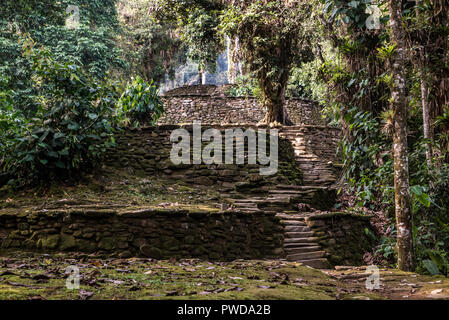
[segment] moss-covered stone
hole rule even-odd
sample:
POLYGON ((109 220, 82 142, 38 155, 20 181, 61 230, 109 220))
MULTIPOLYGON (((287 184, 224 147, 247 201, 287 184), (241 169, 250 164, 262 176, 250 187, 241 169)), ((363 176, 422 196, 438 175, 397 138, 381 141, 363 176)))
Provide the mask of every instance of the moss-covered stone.
POLYGON ((145 244, 140 247, 140 252, 143 256, 151 258, 160 259, 163 255, 163 251, 156 247, 151 246, 146 244, 145 244))
POLYGON ((60 249, 64 251, 67 250, 74 249, 76 248, 76 244, 75 237, 71 235, 63 234, 60 238, 60 249))
POLYGON ((99 248, 108 251, 110 251, 116 248, 117 242, 117 240, 113 237, 103 237, 100 241, 98 245, 99 248))
POLYGON ((58 245, 60 240, 60 236, 58 235, 47 235, 49 236, 44 236, 37 241, 37 247, 43 249, 48 249, 52 250, 57 248, 58 245))
POLYGON ((86 252, 88 253, 96 251, 98 248, 95 242, 90 241, 82 239, 76 239, 75 242, 76 249, 82 252, 86 252))

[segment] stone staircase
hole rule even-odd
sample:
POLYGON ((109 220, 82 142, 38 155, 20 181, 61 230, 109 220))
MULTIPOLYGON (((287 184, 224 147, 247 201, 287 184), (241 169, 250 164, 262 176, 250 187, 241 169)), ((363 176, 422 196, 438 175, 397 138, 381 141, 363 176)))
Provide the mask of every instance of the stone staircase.
POLYGON ((318 239, 306 223, 306 217, 317 213, 312 209, 325 211, 330 209, 334 206, 337 196, 336 190, 333 186, 338 180, 338 171, 334 163, 315 154, 311 150, 310 142, 306 140, 302 127, 294 126, 292 127, 283 127, 279 133, 281 138, 287 139, 291 142, 297 163, 303 174, 303 186, 280 184, 262 190, 258 190, 261 194, 240 194, 237 199, 230 195, 233 208, 243 212, 260 212, 264 211, 275 212, 284 228, 284 237, 283 248, 287 260, 299 262, 311 267, 324 269, 329 267, 329 263, 326 257, 326 253, 318 243, 318 239))
POLYGON ((321 269, 328 268, 329 263, 325 257, 325 252, 318 243, 318 239, 314 235, 312 231, 307 225, 305 221, 305 214, 297 214, 285 212, 277 214, 280 219, 285 231, 284 236, 284 250, 287 260, 299 262, 311 267, 321 269))
POLYGON ((316 155, 310 152, 307 147, 307 142, 302 130, 298 127, 284 127, 279 133, 280 137, 290 140, 294 151, 296 160, 303 173, 304 185, 314 185, 327 186, 335 184, 337 180, 337 176, 335 168, 332 162, 321 159, 316 155))
POLYGON ((276 185, 275 187, 269 190, 267 196, 263 195, 250 197, 241 199, 230 199, 236 209, 246 212, 263 210, 281 212, 286 210, 295 211, 297 212, 299 203, 307 204, 315 209, 322 210, 326 210, 334 205, 336 197, 336 189, 328 186, 307 186, 285 185, 276 185))
POLYGON ((298 212, 298 203, 305 203, 314 208, 329 209, 335 202, 336 193, 334 188, 322 186, 302 186, 278 185, 268 192, 268 196, 255 196, 243 199, 233 199, 233 208, 243 212, 259 212, 266 211, 277 212, 277 216, 280 220, 281 224, 284 228, 284 242, 283 247, 286 258, 290 261, 296 261, 308 266, 315 268, 327 268, 329 264, 322 249, 312 231, 307 225, 305 221, 306 217, 315 213, 311 212, 298 212))
POLYGON ((284 228, 284 250, 286 258, 291 261, 297 261, 314 268, 327 268, 329 264, 322 249, 312 231, 305 222, 305 218, 314 212, 299 212, 298 203, 306 204, 310 207, 317 210, 330 210, 336 202, 336 190, 332 186, 337 182, 337 170, 332 162, 321 158, 310 151, 305 140, 304 134, 300 127, 284 127, 280 132, 280 137, 290 140, 295 154, 295 158, 303 174, 303 186, 279 184, 271 188, 264 194, 249 197, 242 199, 232 199, 233 206, 240 211, 247 212, 267 211, 276 212, 284 228))

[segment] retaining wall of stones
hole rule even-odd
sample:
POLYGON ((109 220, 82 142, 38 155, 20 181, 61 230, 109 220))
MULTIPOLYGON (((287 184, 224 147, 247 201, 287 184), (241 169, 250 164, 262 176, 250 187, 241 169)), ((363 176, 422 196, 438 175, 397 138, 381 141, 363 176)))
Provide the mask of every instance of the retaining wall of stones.
POLYGON ((319 159, 325 161, 330 161, 338 163, 342 163, 341 153, 337 152, 339 144, 342 138, 342 131, 338 128, 323 126, 297 126, 297 129, 301 131, 300 139, 301 137, 302 148, 306 153, 310 154, 319 159))
MULTIPOLYGON (((265 110, 256 98, 252 97, 233 97, 226 94, 231 86, 221 86, 199 85, 197 86, 188 86, 179 88, 166 92, 162 98, 164 103, 165 115, 157 122, 160 124, 169 124, 190 123, 194 120, 198 120, 205 124, 216 123, 226 124, 233 123, 246 123, 255 124, 264 118, 265 110)), ((290 118, 296 126, 302 124, 311 125, 326 125, 321 115, 321 106, 314 101, 310 100, 295 98, 288 98, 286 101, 286 107, 290 118)))
MULTIPOLYGON (((247 143, 245 143, 246 147, 244 164, 236 164, 236 153, 234 149, 234 164, 179 164, 174 164, 170 158, 171 147, 176 143, 170 142, 170 136, 173 130, 181 128, 187 130, 192 138, 193 127, 189 125, 184 126, 167 125, 137 129, 132 129, 118 134, 116 140, 117 144, 116 148, 110 151, 105 158, 104 165, 121 169, 125 168, 135 174, 145 176, 159 174, 166 178, 202 185, 232 188, 236 185, 257 187, 268 183, 287 183, 302 184, 302 173, 294 158, 294 152, 290 142, 285 139, 279 139, 279 161, 277 174, 271 175, 261 175, 260 168, 265 167, 258 164, 248 164, 247 143)), ((225 137, 225 130, 235 128, 231 126, 215 127, 225 137)), ((211 127, 202 126, 202 133, 211 127)), ((222 150, 225 150, 225 142, 223 137, 222 150)), ((193 143, 191 139, 190 144, 193 150, 193 143)), ((256 133, 257 128, 253 127, 256 133)), ((246 128, 242 128, 244 133, 246 128)), ((205 142, 203 146, 209 144, 205 142)), ((223 154, 223 162, 225 158, 223 154)))
MULTIPOLYGON (((160 125, 160 126, 137 129, 131 129, 116 135, 117 146, 106 155, 104 165, 129 170, 138 175, 145 176, 159 174, 164 177, 202 185, 215 185, 220 187, 231 188, 237 184, 258 186, 268 183, 288 183, 302 185, 302 173, 295 157, 292 141, 286 138, 279 138, 279 169, 277 174, 272 176, 260 176, 260 165, 248 164, 246 157, 245 164, 240 165, 234 164, 207 164, 175 165, 170 159, 170 153, 174 143, 170 142, 170 136, 174 129, 182 128, 192 133, 192 125, 160 125)), ((319 157, 324 161, 339 161, 336 152, 340 130, 322 126, 297 126, 302 131, 300 142, 306 151, 315 157, 319 157)), ((241 128, 236 125, 226 125, 224 126, 202 126, 202 132, 211 128, 217 129, 224 135, 226 129, 241 128)), ((243 131, 250 128, 257 132, 260 127, 246 125, 242 127, 243 131)))
POLYGON ((331 265, 364 265, 363 256, 365 252, 370 252, 373 246, 375 241, 365 230, 373 231, 370 222, 371 216, 359 214, 339 213, 334 212, 325 214, 313 216, 306 218, 306 223, 312 230, 319 239, 319 243, 323 248, 326 253, 326 257, 331 265))
POLYGON ((141 256, 159 259, 178 258, 200 258, 214 260, 231 260, 239 258, 255 259, 260 258, 274 258, 282 256, 283 229, 275 215, 268 213, 251 214, 234 212, 214 213, 176 211, 172 212, 152 210, 131 211, 118 213, 112 210, 84 210, 80 209, 66 210, 61 209, 20 214, 0 213, 0 246, 4 249, 24 249, 47 252, 66 251, 76 251, 90 253, 96 252, 102 254, 122 257, 141 256))

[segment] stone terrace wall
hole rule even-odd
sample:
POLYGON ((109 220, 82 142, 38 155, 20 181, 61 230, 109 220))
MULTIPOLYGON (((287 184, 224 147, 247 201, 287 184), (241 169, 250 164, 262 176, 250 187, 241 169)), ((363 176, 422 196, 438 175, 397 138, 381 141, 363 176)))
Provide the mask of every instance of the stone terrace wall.
POLYGON ((365 231, 367 229, 373 231, 370 222, 371 216, 356 214, 334 212, 332 213, 312 216, 306 219, 307 224, 319 239, 319 243, 325 251, 327 259, 333 266, 340 265, 364 265, 363 256, 365 252, 370 252, 374 245, 373 240, 365 231))
MULTIPOLYGON (((289 183, 302 184, 302 173, 295 160, 293 148, 288 140, 280 139, 279 148, 279 170, 277 175, 269 176, 261 176, 259 172, 260 166, 247 164, 247 159, 243 165, 231 164, 207 164, 177 165, 173 164, 170 159, 170 153, 173 144, 170 140, 170 136, 173 130, 183 128, 192 133, 192 126, 165 125, 138 129, 131 129, 118 135, 116 139, 117 145, 115 149, 111 150, 105 158, 104 165, 121 169, 126 168, 141 176, 160 174, 167 178, 179 180, 189 183, 210 186, 214 185, 219 187, 232 188, 237 184, 255 188, 270 183, 289 183)), ((224 129, 234 128, 233 126, 215 127, 224 135, 224 129)), ((202 131, 211 128, 202 125, 202 131)), ((254 131, 258 129, 253 126, 254 131)))
POLYGON ((296 129, 301 131, 300 136, 302 144, 302 149, 306 152, 315 156, 324 161, 332 161, 341 162, 341 153, 337 152, 339 143, 342 138, 342 133, 341 129, 337 128, 320 126, 301 126, 296 129))
MULTIPOLYGON (((270 182, 302 184, 302 173, 295 156, 291 141, 286 139, 280 139, 279 161, 279 173, 274 176, 259 176, 259 165, 215 165, 174 165, 169 158, 172 145, 170 138, 172 131, 179 128, 184 128, 191 132, 193 126, 163 125, 159 126, 137 129, 130 129, 117 135, 116 139, 117 145, 115 149, 111 150, 105 158, 104 165, 121 169, 126 168, 136 174, 143 176, 159 174, 169 178, 202 185, 213 185, 231 188, 238 183, 252 185, 256 187, 270 182)), ((324 161, 334 161, 338 158, 336 151, 340 130, 321 126, 302 126, 297 128, 301 131, 300 148, 313 155, 319 157, 324 161)), ((240 127, 236 126, 213 126, 222 132, 226 129, 240 127)), ((257 127, 246 126, 241 129, 252 128, 257 131, 257 127)), ((211 127, 202 126, 202 131, 211 127)))
POLYGON ((149 210, 133 211, 118 213, 111 210, 93 210, 83 209, 65 210, 61 209, 28 213, 29 214, 5 213, 0 214, 0 247, 4 249, 26 249, 36 251, 65 251, 94 252, 122 257, 141 256, 159 259, 178 258, 195 258, 229 260, 240 258, 254 259, 263 258, 274 258, 282 256, 283 228, 274 214, 241 214, 237 212, 213 213, 188 213, 183 211, 167 212, 149 210))
MULTIPOLYGON (((223 124, 234 123, 244 123, 255 124, 264 118, 265 111, 256 98, 252 97, 232 97, 226 94, 231 86, 220 86, 198 85, 196 86, 188 86, 179 88, 166 92, 163 97, 166 114, 159 120, 158 124, 167 124, 190 123, 195 119, 204 123, 219 123, 223 124)), ((321 107, 314 101, 295 98, 291 98, 286 100, 286 108, 291 119, 295 124, 318 125, 326 125, 320 114, 321 107)))

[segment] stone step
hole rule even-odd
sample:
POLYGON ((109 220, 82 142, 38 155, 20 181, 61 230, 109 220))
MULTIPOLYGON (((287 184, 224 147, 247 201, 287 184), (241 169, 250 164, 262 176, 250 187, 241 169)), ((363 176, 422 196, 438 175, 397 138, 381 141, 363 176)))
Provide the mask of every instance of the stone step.
POLYGON ((261 199, 255 198, 251 198, 247 199, 234 199, 233 202, 236 203, 257 203, 262 202, 266 199, 259 198, 261 199))
POLYGON ((239 207, 257 207, 257 204, 256 204, 252 202, 236 202, 233 204, 239 207))
POLYGON ((288 238, 284 239, 284 245, 298 244, 307 243, 315 243, 319 240, 318 239, 317 237, 307 237, 303 238, 288 238))
POLYGON ((302 238, 313 237, 314 233, 315 232, 309 231, 305 231, 301 232, 285 232, 285 238, 302 238))
POLYGON ((308 246, 296 247, 292 247, 284 248, 285 251, 287 255, 292 255, 302 253, 320 251, 321 249, 322 248, 318 245, 314 245, 312 246, 306 245, 308 246))
POLYGON ((300 138, 304 139, 304 135, 302 131, 298 130, 293 130, 295 131, 285 131, 279 134, 282 138, 286 138, 291 139, 300 138))
POLYGON ((308 153, 306 153, 300 150, 295 150, 295 152, 296 158, 305 159, 309 160, 307 161, 314 160, 320 163, 320 160, 316 155, 308 153))
POLYGON ((282 219, 283 220, 292 220, 301 221, 305 221, 305 217, 303 215, 293 214, 277 214, 276 216, 282 219))
POLYGON ((291 135, 301 133, 303 133, 303 130, 299 129, 283 129, 279 134, 280 136, 291 135))
POLYGON ((293 220, 281 220, 281 223, 285 226, 302 226, 307 227, 305 221, 293 220))
POLYGON ((294 215, 298 215, 298 211, 296 210, 286 210, 281 213, 280 214, 288 215, 292 215, 292 214, 294 215))
POLYGON ((298 261, 299 260, 305 260, 316 259, 324 257, 325 253, 324 251, 316 251, 312 252, 308 252, 293 254, 287 255, 287 259, 290 260, 294 260, 298 261))
POLYGON ((290 260, 293 261, 299 262, 301 263, 312 268, 319 269, 325 269, 329 268, 329 262, 324 258, 317 258, 319 259, 301 260, 290 260))
POLYGON ((259 204, 270 203, 288 203, 293 195, 280 194, 278 195, 272 195, 269 197, 264 201, 259 202, 259 204))
POLYGON ((297 249, 299 250, 301 248, 314 246, 318 246, 320 245, 316 242, 312 242, 308 243, 309 242, 299 243, 285 243, 285 240, 284 242, 284 246, 283 244, 284 250, 291 249, 297 249))
POLYGON ((305 225, 301 226, 293 225, 287 225, 289 226, 284 226, 284 230, 287 232, 304 232, 310 230, 310 228, 309 227, 305 225))
POLYGON ((280 195, 276 196, 270 195, 272 196, 268 197, 263 201, 257 202, 258 204, 262 204, 279 203, 285 203, 289 201, 290 200, 290 196, 288 195, 280 195))
POLYGON ((278 184, 277 186, 276 184, 276 189, 281 189, 296 190, 300 190, 304 191, 313 190, 328 189, 328 187, 317 186, 309 185, 305 185, 301 186, 284 184, 278 184))
POLYGON ((288 196, 289 195, 301 195, 315 192, 317 191, 312 189, 306 190, 290 190, 284 189, 286 190, 270 190, 268 194, 280 196, 284 195, 288 196))
POLYGON ((263 210, 266 209, 275 209, 279 211, 283 211, 285 210, 292 209, 296 206, 295 205, 292 201, 291 197, 280 197, 276 198, 269 198, 265 201, 261 202, 257 204, 258 208, 263 210))
POLYGON ((236 208, 240 211, 249 212, 256 212, 261 211, 260 209, 256 208, 250 208, 246 207, 248 208, 242 207, 244 208, 236 208))

